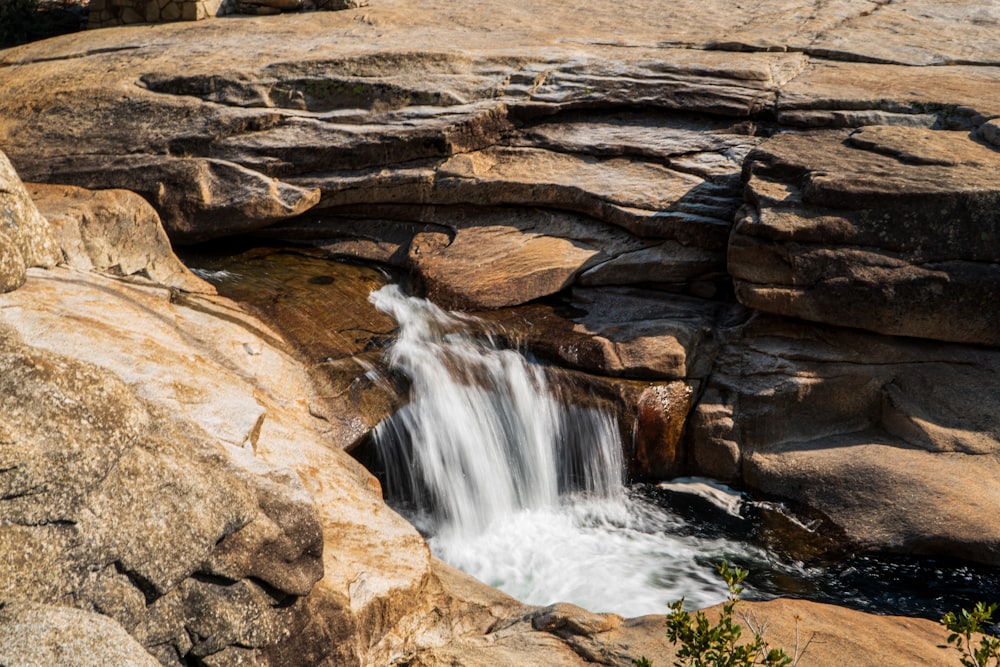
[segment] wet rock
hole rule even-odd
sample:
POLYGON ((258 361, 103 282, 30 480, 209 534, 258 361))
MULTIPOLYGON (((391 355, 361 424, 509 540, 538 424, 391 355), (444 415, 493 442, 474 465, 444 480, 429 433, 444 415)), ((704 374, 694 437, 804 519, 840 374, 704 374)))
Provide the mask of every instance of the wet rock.
POLYGON ((1000 165, 1000 152, 970 139, 968 133, 876 126, 846 134, 782 135, 762 144, 749 158, 744 173, 751 202, 736 225, 729 249, 729 268, 734 277, 738 299, 751 308, 834 324, 847 324, 883 333, 989 345, 1000 344, 996 313, 980 306, 1000 298, 1000 273, 992 250, 1000 239, 1000 222, 995 174, 1000 165))
MULTIPOLYGON (((351 448, 380 421, 394 412, 401 403, 400 392, 381 365, 381 352, 394 335, 395 323, 369 303, 370 294, 389 282, 390 276, 384 271, 328 259, 318 251, 304 247, 286 250, 263 248, 231 253, 185 253, 187 260, 215 284, 220 294, 235 300, 264 321, 291 345, 312 377, 316 390, 309 406, 310 414, 325 421, 324 434, 341 447, 351 448)), ((263 349, 255 345, 248 352, 260 353, 263 349)))
POLYGON ((371 217, 313 217, 279 225, 267 230, 263 237, 311 243, 334 257, 364 258, 416 272, 426 296, 444 307, 464 309, 497 308, 522 304, 560 291, 577 282, 586 285, 630 284, 653 285, 681 292, 713 294, 724 277, 724 257, 721 251, 688 247, 674 241, 641 240, 625 231, 581 215, 548 209, 504 207, 431 206, 421 207, 384 205, 375 207, 352 207, 349 212, 371 217))

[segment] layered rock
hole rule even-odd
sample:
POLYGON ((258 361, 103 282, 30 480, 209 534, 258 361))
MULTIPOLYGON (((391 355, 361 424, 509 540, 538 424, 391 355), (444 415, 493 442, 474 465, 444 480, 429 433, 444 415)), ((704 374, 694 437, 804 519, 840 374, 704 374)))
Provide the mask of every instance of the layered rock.
POLYGON ((996 350, 893 338, 780 318, 758 316, 728 332, 703 396, 688 425, 694 464, 701 472, 723 479, 741 479, 750 488, 822 511, 844 544, 855 548, 956 556, 992 564, 1000 563, 1000 537, 986 509, 1000 501, 996 496, 1000 429, 993 391, 1000 356, 996 350))
POLYGON ((729 265, 740 301, 753 308, 815 321, 855 326, 883 333, 989 345, 1000 345, 1000 319, 993 309, 982 307, 1000 298, 1000 270, 995 251, 1000 239, 1000 193, 994 176, 1000 167, 1000 151, 969 138, 969 133, 875 126, 846 133, 781 135, 758 147, 748 158, 744 170, 750 204, 737 222, 729 248, 729 265))
MULTIPOLYGON (((193 242, 267 228, 270 235, 309 241, 325 254, 371 259, 413 271, 433 299, 465 309, 503 308, 492 315, 539 355, 583 373, 638 426, 640 474, 656 477, 691 467, 817 509, 850 548, 958 555, 996 564, 998 540, 987 519, 1000 501, 990 491, 996 471, 995 369, 995 284, 997 88, 996 10, 921 1, 804 4, 785 0, 726 6, 687 1, 610 6, 590 0, 532 6, 384 0, 364 12, 227 21, 72 36, 0 53, 0 143, 30 180, 133 190, 157 208, 173 241, 193 242), (754 315, 729 302, 726 256, 739 299, 750 308, 813 321, 754 315), (749 201, 729 234, 742 194, 741 167, 749 201)), ((216 485, 199 491, 212 509, 187 545, 198 557, 165 548, 166 564, 134 556, 137 534, 74 515, 36 526, 19 514, 9 530, 35 531, 46 565, 69 573, 32 580, 39 601, 106 611, 164 661, 381 664, 404 657, 414 664, 628 663, 640 654, 668 663, 658 620, 625 621, 565 607, 529 609, 461 580, 431 559, 420 536, 383 505, 370 477, 340 452, 393 405, 388 392, 364 383, 371 356, 391 327, 329 323, 344 344, 332 344, 289 315, 297 359, 283 352, 282 336, 224 299, 186 296, 60 268, 48 273, 27 267, 60 259, 28 247, 46 232, 20 213, 0 230, 0 284, 13 291, 0 304, 19 373, 54 367, 53 380, 9 388, 19 422, 2 426, 33 449, 45 414, 90 408, 21 396, 32 386, 47 397, 71 380, 123 399, 116 416, 147 415, 109 429, 127 442, 94 462, 146 457, 161 474, 205 467, 216 485), (104 567, 100 581, 48 590, 44 582, 78 580, 60 539, 89 528, 118 534, 79 553, 104 567), (318 558, 313 519, 322 527, 324 577, 309 587, 318 558), (110 568, 107 558, 136 563, 140 576, 110 568), (313 364, 315 393, 297 362, 313 364), (299 481, 316 504, 308 513, 299 481)), ((789 603, 784 609, 836 634, 846 627, 873 628, 864 645, 891 646, 889 655, 827 640, 814 646, 809 662, 888 664, 934 660, 927 627, 789 603)), ((70 222, 58 236, 73 266, 143 275, 185 290, 195 283, 142 251, 162 243, 150 236, 137 248, 87 235, 86 213, 68 215, 46 197, 46 216, 70 222)), ((41 474, 94 474, 83 459, 61 459, 41 446, 41 474)), ((94 484, 69 485, 110 516, 121 512, 101 476, 94 484)), ((358 298, 331 290, 331 319, 357 309, 358 298)), ((165 525, 178 525, 190 507, 164 501, 165 525)), ((132 497, 148 497, 152 480, 138 469, 132 497)))

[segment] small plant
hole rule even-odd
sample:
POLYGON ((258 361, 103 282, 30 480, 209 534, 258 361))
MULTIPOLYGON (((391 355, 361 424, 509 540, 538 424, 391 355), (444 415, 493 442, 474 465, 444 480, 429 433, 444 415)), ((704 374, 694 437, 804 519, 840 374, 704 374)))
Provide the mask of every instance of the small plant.
MULTIPOLYGON (((743 619, 753 634, 753 639, 747 644, 738 644, 742 634, 742 626, 734 620, 734 610, 744 589, 742 584, 749 571, 731 566, 724 560, 716 568, 728 586, 728 597, 722 608, 719 619, 713 626, 703 611, 696 611, 693 615, 683 610, 684 598, 672 603, 666 622, 668 639, 676 645, 680 644, 676 657, 675 667, 795 667, 800 656, 798 645, 798 620, 796 617, 796 646, 793 659, 782 649, 770 648, 764 637, 765 626, 757 621, 755 617, 744 615, 743 619)), ((644 657, 632 660, 634 667, 652 667, 651 661, 644 657)))
POLYGON ((1000 639, 984 635, 980 640, 978 648, 973 647, 972 634, 983 632, 985 627, 991 624, 998 605, 978 602, 971 612, 963 608, 959 613, 949 612, 942 617, 940 621, 951 633, 947 639, 947 644, 938 646, 944 649, 951 647, 960 653, 962 667, 1000 667, 1000 639))

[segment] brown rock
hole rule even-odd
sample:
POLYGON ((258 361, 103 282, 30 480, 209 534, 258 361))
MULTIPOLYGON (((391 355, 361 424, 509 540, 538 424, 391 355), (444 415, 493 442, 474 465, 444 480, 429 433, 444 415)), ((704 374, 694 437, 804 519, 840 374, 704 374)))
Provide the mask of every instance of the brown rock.
POLYGON ((752 308, 811 320, 865 328, 884 333, 992 345, 1000 343, 1000 320, 992 310, 980 307, 1000 297, 1000 273, 992 250, 1000 241, 1000 223, 995 172, 1000 166, 1000 152, 969 139, 968 133, 921 130, 898 127, 870 127, 849 134, 781 135, 760 146, 749 158, 744 173, 751 202, 735 227, 729 250, 729 265, 740 301, 752 308))
MULTIPOLYGON (((392 382, 385 379, 380 357, 381 350, 394 333, 396 323, 369 303, 369 295, 390 280, 382 270, 327 259, 308 249, 282 251, 260 248, 222 257, 210 257, 188 252, 188 261, 215 280, 220 294, 235 300, 278 332, 293 347, 315 383, 316 393, 308 408, 311 414, 325 420, 324 434, 341 447, 350 448, 381 420, 396 411, 402 400, 392 382)), ((263 349, 251 344, 247 354, 259 355, 263 349)))
POLYGON ((946 5, 930 0, 909 0, 901 5, 879 3, 867 10, 862 10, 819 36, 810 47, 812 52, 853 59, 926 65, 1000 65, 994 37, 1000 14, 994 6, 965 6, 946 5), (964 26, 960 38, 942 41, 940 35, 953 29, 957 25, 964 26))
POLYGON ((714 181, 739 173, 744 155, 761 141, 761 137, 753 136, 754 126, 748 123, 736 123, 726 120, 679 114, 626 112, 614 114, 574 115, 561 121, 543 121, 524 127, 511 143, 566 153, 607 157, 639 157, 714 181))
POLYGON ((26 667, 34 665, 47 665, 53 667, 97 667, 107 665, 119 665, 123 667, 156 667, 160 665, 144 648, 114 621, 103 615, 83 610, 42 604, 18 602, 5 604, 0 610, 0 633, 5 639, 0 645, 0 662, 10 667, 26 667))
MULTIPOLYGON (((159 156, 126 156, 111 160, 86 157, 71 157, 45 165, 44 178, 35 178, 49 182, 61 182, 88 188, 122 188, 137 192, 153 204, 161 215, 167 230, 176 241, 192 243, 252 229, 300 214, 319 202, 319 192, 285 183, 238 165, 220 160, 205 160, 159 156)), ((31 171, 38 176, 42 173, 31 171)))
MULTIPOLYGON (((693 240, 663 224, 655 217, 669 217, 668 212, 696 215, 685 209, 684 201, 706 187, 701 180, 689 175, 672 171, 657 164, 617 158, 600 160, 534 149, 489 149, 484 151, 452 157, 437 170, 434 193, 449 203, 473 203, 537 205, 573 210, 619 225, 640 236, 675 238, 687 242, 693 240)), ((697 217, 691 219, 691 227, 696 225, 697 217)), ((730 221, 724 218, 724 227, 730 221)))
POLYGON ((42 214, 47 218, 67 264, 82 270, 94 270, 120 276, 141 275, 159 284, 190 292, 213 293, 211 286, 194 276, 175 256, 155 210, 143 199, 134 193, 123 190, 91 191, 70 186, 53 186, 34 184, 28 186, 29 193, 42 214))
POLYGON ((26 267, 20 248, 4 233, 0 231, 0 293, 11 291, 24 284, 26 277, 26 267))
MULTIPOLYGON (((791 656, 797 651, 801 658, 800 663, 822 667, 839 667, 845 665, 883 665, 887 667, 904 667, 915 664, 948 666, 954 664, 955 658, 951 650, 941 650, 946 633, 939 624, 931 620, 889 616, 873 616, 840 607, 793 599, 777 599, 765 602, 753 603, 740 602, 736 608, 736 620, 744 629, 744 637, 748 637, 751 624, 759 631, 762 627, 764 636, 772 647, 781 647, 791 656)), ((712 620, 720 607, 713 607, 706 611, 712 620)))
POLYGON ((1000 477, 996 454, 1000 449, 1000 427, 994 389, 1000 357, 993 349, 878 336, 854 330, 760 316, 726 334, 701 403, 690 417, 688 446, 699 472, 730 478, 737 476, 751 489, 795 501, 823 513, 847 548, 952 556, 993 564, 1000 562, 1000 534, 988 518, 1000 503, 996 490, 1000 477))
POLYGON ((945 128, 971 128, 1000 112, 996 97, 987 92, 1000 81, 1000 68, 958 65, 927 67, 849 62, 834 62, 813 58, 800 74, 783 87, 781 96, 776 106, 779 120, 790 125, 848 127, 877 124, 914 125, 945 128))
MULTIPOLYGON (((39 213, 6 155, 0 152, 0 230, 19 252, 21 260, 25 266, 52 266, 61 260, 59 250, 52 238, 47 222, 39 213)), ((13 257, 5 261, 12 263, 6 274, 13 276, 16 272, 17 258, 13 257)), ((8 279, 8 284, 12 284, 16 279, 8 279)))
POLYGON ((575 214, 536 208, 493 207, 380 206, 351 208, 349 212, 382 217, 360 218, 314 217, 273 227, 265 235, 285 240, 308 241, 334 256, 360 257, 414 271, 420 276, 427 296, 443 306, 457 308, 495 308, 521 304, 559 292, 577 281, 583 284, 654 284, 681 291, 715 290, 715 281, 722 279, 722 253, 684 246, 675 242, 645 241, 615 227, 575 214))
MULTIPOLYGON (((0 391, 17 410, 3 413, 12 440, 25 443, 25 455, 37 449, 27 437, 53 420, 21 418, 32 410, 74 411, 65 421, 103 436, 83 439, 66 430, 53 434, 51 449, 80 455, 58 458, 39 450, 36 468, 13 467, 7 476, 32 474, 49 481, 51 498, 14 498, 0 505, 77 521, 36 526, 9 525, 0 539, 0 565, 20 574, 0 580, 20 583, 20 596, 78 599, 120 619, 161 659, 170 662, 195 651, 220 664, 239 658, 280 662, 293 654, 320 663, 357 664, 368 648, 383 639, 391 646, 406 645, 413 639, 392 636, 392 628, 415 607, 429 575, 429 552, 420 535, 382 502, 377 482, 344 452, 330 446, 347 443, 320 435, 325 423, 309 414, 316 400, 303 369, 281 349, 275 334, 222 298, 190 295, 173 304, 168 290, 129 284, 92 274, 60 270, 32 272, 23 288, 2 296, 3 322, 34 342, 30 358, 74 370, 50 374, 54 383, 77 382, 57 395, 85 397, 66 402, 18 399, 41 382, 20 382, 17 391, 0 391), (83 411, 90 401, 116 406, 120 395, 140 410, 106 409, 115 422, 99 421, 97 410, 83 411), (220 615, 237 624, 216 627, 217 640, 197 634, 220 615), (93 376, 115 389, 86 392, 93 376), (87 353, 88 365, 59 355, 87 353), (23 560, 23 544, 40 556, 34 561, 23 560), (87 457, 84 446, 102 445, 99 455, 87 457), (98 485, 88 496, 84 473, 98 485), (120 461, 102 476, 118 450, 120 461), (258 632, 248 618, 262 619, 258 632), (185 514, 197 502, 197 517, 185 514)), ((1 377, 15 383, 21 375, 5 372, 1 377)))
POLYGON ((523 341, 536 354, 573 368, 601 375, 630 378, 680 379, 703 377, 711 364, 713 344, 711 332, 720 309, 719 304, 694 298, 632 288, 574 288, 567 299, 531 304, 512 310, 480 315, 503 325, 511 336, 523 341))
MULTIPOLYGON (((184 429, 156 414, 114 375, 94 366, 22 345, 7 329, 2 355, 3 451, 2 558, 4 598, 91 605, 119 620, 147 647, 164 642, 149 640, 166 632, 155 606, 192 586, 199 576, 224 576, 223 583, 187 607, 180 632, 167 632, 172 638, 182 637, 184 626, 196 633, 203 623, 218 622, 215 597, 229 598, 249 576, 269 587, 267 594, 239 600, 231 614, 258 616, 284 597, 307 594, 322 576, 320 528, 313 505, 295 477, 278 475, 258 464, 249 466, 192 428, 184 429)), ((246 639, 216 633, 213 652, 246 639)), ((257 640, 264 645, 284 641, 279 618, 277 629, 257 640)), ((189 646, 173 643, 178 656, 188 652, 189 646)))
POLYGON ((687 383, 674 382, 669 384, 652 385, 641 392, 636 403, 637 407, 636 430, 634 436, 634 448, 630 459, 635 477, 660 480, 677 477, 685 468, 685 452, 682 445, 682 435, 687 416, 692 406, 694 390, 687 383))

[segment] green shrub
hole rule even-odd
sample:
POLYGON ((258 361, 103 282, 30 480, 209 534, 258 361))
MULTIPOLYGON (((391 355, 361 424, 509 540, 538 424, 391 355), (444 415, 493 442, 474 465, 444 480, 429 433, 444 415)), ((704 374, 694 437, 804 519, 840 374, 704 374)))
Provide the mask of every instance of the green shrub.
MULTIPOLYGON (((666 621, 668 639, 675 645, 681 645, 676 654, 675 667, 787 667, 796 665, 801 653, 796 645, 793 659, 782 649, 770 648, 765 639, 763 625, 756 622, 755 618, 744 616, 744 620, 753 634, 752 640, 744 644, 738 644, 742 634, 742 626, 734 620, 734 610, 744 589, 742 584, 749 572, 737 567, 731 568, 727 562, 723 561, 716 568, 728 586, 728 597, 722 608, 718 622, 712 625, 702 610, 692 614, 683 610, 684 598, 670 605, 670 612, 666 621)), ((652 667, 651 661, 644 657, 633 660, 634 667, 652 667)))
POLYGON ((985 627, 991 624, 993 615, 997 608, 997 604, 988 605, 979 601, 971 612, 963 608, 958 614, 949 611, 940 621, 951 633, 947 640, 947 644, 938 647, 946 649, 950 646, 960 653, 961 664, 965 667, 1000 667, 1000 639, 984 635, 980 640, 978 648, 973 647, 972 634, 983 632, 985 627))

